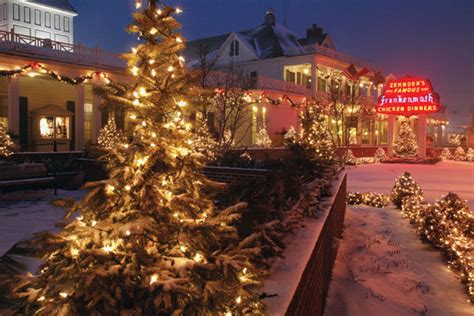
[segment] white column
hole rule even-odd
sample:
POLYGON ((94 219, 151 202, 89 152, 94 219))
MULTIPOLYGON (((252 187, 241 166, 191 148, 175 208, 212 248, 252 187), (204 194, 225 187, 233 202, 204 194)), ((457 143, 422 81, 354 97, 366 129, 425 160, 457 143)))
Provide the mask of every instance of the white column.
POLYGON ((94 94, 93 95, 93 102, 92 123, 92 136, 93 142, 97 142, 97 140, 99 136, 100 130, 102 127, 102 112, 100 108, 101 103, 102 101, 99 97, 94 94))
POLYGON ((418 144, 419 150, 418 157, 421 158, 425 158, 426 156, 426 151, 427 147, 426 140, 427 120, 427 115, 425 114, 422 114, 418 115, 418 144))
POLYGON ((81 84, 76 86, 75 112, 75 129, 76 127, 75 136, 75 150, 79 151, 84 149, 84 111, 85 93, 85 89, 83 84, 81 84))
POLYGON ((14 135, 19 135, 20 131, 20 112, 19 106, 20 108, 19 100, 20 94, 19 81, 19 77, 10 77, 8 80, 8 128, 14 135))
POLYGON ((388 148, 387 153, 389 157, 392 157, 393 155, 394 132, 395 130, 395 120, 396 116, 394 115, 389 115, 388 118, 387 136, 388 148))
POLYGON ((314 57, 311 70, 311 74, 312 78, 311 79, 311 83, 312 97, 315 98, 316 96, 318 85, 318 74, 316 61, 316 57, 314 57))

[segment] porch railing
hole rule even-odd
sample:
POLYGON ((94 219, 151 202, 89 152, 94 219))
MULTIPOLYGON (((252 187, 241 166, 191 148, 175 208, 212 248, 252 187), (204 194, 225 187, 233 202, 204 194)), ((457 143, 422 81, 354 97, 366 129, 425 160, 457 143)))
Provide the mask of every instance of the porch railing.
POLYGON ((318 54, 338 60, 349 64, 353 64, 360 67, 366 67, 372 71, 380 71, 380 68, 361 59, 352 56, 346 53, 329 48, 317 44, 315 45, 307 45, 305 46, 288 48, 287 54, 290 56, 306 55, 311 54, 318 54))
POLYGON ((49 39, 35 37, 4 31, 0 31, 0 52, 26 56, 36 56, 59 61, 103 68, 122 69, 126 66, 125 62, 121 59, 119 54, 109 52, 96 48, 91 48, 80 45, 70 44, 49 39))

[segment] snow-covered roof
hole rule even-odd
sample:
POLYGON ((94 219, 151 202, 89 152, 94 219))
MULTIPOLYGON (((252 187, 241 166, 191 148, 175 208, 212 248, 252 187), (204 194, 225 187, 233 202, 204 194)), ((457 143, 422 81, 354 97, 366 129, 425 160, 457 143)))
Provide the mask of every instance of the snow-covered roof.
POLYGON ((272 25, 264 24, 260 25, 253 29, 249 30, 225 34, 217 36, 191 41, 187 43, 186 56, 188 60, 194 60, 199 58, 199 51, 205 50, 208 55, 212 55, 215 51, 219 50, 229 37, 234 34, 250 48, 253 50, 258 59, 263 59, 279 57, 287 55, 290 49, 300 48, 297 34, 294 32, 279 24, 276 23, 272 25))
POLYGON ((79 13, 74 9, 74 8, 69 2, 68 0, 25 0, 28 2, 32 3, 46 6, 64 11, 75 14, 79 13))

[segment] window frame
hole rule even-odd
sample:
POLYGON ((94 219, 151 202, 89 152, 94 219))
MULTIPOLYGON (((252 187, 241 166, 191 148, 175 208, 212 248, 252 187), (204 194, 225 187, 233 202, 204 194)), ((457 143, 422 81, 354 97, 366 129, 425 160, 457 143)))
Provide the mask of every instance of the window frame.
POLYGON ((42 24, 42 17, 41 10, 37 9, 35 9, 34 12, 34 24, 38 26, 41 26, 42 24))
POLYGON ((64 31, 69 33, 70 31, 70 18, 66 16, 64 16, 63 19, 63 27, 64 31))
POLYGON ((23 19, 24 23, 32 24, 31 23, 31 8, 26 6, 25 6, 23 8, 23 19))
POLYGON ((51 18, 51 13, 49 12, 45 12, 45 22, 44 24, 46 28, 51 28, 52 26, 51 21, 52 23, 51 18))
POLYGON ((14 3, 12 7, 13 9, 13 20, 18 21, 20 21, 21 17, 21 14, 20 5, 14 3))
POLYGON ((61 16, 58 14, 54 14, 54 29, 57 30, 61 30, 61 16))

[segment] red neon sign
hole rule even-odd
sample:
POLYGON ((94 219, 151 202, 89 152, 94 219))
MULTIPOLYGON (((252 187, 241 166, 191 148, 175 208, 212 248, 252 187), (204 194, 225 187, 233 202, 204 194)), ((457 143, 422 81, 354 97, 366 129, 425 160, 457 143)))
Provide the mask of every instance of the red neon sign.
POLYGON ((437 112, 441 109, 439 96, 434 90, 429 80, 425 79, 411 77, 407 76, 397 80, 390 81, 386 85, 382 95, 378 99, 378 103, 376 108, 378 113, 385 114, 405 115, 406 116, 427 113, 432 113, 437 112))

